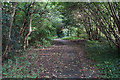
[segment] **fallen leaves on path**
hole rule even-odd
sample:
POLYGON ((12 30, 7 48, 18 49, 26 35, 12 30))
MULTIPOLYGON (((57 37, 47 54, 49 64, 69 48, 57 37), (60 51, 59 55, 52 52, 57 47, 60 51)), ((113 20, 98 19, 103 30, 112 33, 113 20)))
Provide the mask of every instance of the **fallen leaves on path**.
POLYGON ((41 71, 39 73, 39 77, 42 78, 42 77, 49 78, 53 76, 53 75, 59 78, 86 78, 84 77, 90 78, 94 78, 98 76, 97 70, 94 66, 93 64, 95 64, 85 55, 88 55, 84 52, 83 45, 84 43, 85 45, 85 41, 80 42, 78 41, 73 41, 61 40, 57 39, 59 40, 55 40, 55 44, 53 46, 42 49, 38 48, 33 49, 28 51, 28 56, 32 55, 36 53, 37 59, 36 58, 34 62, 33 60, 32 62, 31 57, 28 57, 28 58, 30 61, 32 65, 31 67, 35 68, 36 72, 37 70, 41 71), (83 44, 80 44, 81 43, 83 44))

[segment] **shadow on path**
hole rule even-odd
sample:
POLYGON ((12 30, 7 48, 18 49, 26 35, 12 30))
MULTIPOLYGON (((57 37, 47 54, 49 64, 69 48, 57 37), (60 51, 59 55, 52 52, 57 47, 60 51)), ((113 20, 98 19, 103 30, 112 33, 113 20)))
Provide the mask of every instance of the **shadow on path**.
POLYGON ((54 76, 60 78, 95 78, 99 76, 98 74, 98 70, 94 66, 95 63, 89 59, 86 53, 85 54, 84 46, 86 42, 85 40, 77 40, 79 41, 73 40, 75 41, 67 40, 55 39, 54 41, 54 45, 53 45, 50 47, 45 48, 43 49, 37 48, 31 49, 33 50, 28 51, 28 58, 33 65, 32 68, 33 66, 36 72, 40 71, 39 72, 39 77, 41 78, 46 77, 50 77, 54 76), (32 56, 34 52, 37 56, 37 57, 35 61, 34 63, 31 59, 31 54, 32 56))

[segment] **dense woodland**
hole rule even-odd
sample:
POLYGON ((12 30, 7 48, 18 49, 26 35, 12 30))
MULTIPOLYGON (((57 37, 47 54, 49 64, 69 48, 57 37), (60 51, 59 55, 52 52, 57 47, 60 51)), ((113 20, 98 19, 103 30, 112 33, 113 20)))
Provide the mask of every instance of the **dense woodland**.
MULTIPOLYGON (((54 39, 58 38, 62 39, 75 40, 85 40, 89 42, 94 42, 93 45, 97 43, 102 44, 102 43, 108 45, 109 49, 108 50, 114 51, 109 54, 115 55, 117 56, 117 60, 115 59, 117 61, 119 56, 120 54, 120 2, 100 2, 102 3, 93 2, 89 3, 89 2, 61 2, 28 2, 24 3, 16 2, 5 2, 3 3, 2 14, 2 42, 2 52, 3 58, 5 61, 16 55, 16 53, 19 54, 32 47, 38 48, 43 47, 51 46, 53 43, 54 39)), ((111 72, 114 76, 112 77, 119 77, 116 72, 115 74, 111 72)), ((104 56, 107 49, 108 48, 105 48, 102 55, 104 56)), ((99 48, 98 51, 94 50, 92 51, 97 51, 93 54, 95 54, 99 53, 99 48)), ((100 45, 96 45, 92 48, 94 49, 100 45)), ((118 66, 120 62, 117 62, 114 64, 118 66)), ((117 70, 118 74, 119 72, 118 67, 117 70)), ((88 47, 88 49, 91 49, 91 48, 88 47)), ((89 46, 89 44, 86 45, 89 46)), ((89 54, 89 50, 88 51, 89 54)))

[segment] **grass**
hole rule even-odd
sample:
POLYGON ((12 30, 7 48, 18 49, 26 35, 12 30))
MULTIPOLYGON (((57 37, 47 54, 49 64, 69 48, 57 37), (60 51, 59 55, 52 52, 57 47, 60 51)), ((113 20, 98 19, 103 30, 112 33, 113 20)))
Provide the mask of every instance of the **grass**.
POLYGON ((120 78, 120 74, 119 76, 120 72, 119 70, 120 68, 120 61, 119 63, 120 59, 119 60, 118 55, 116 47, 114 47, 111 49, 108 44, 102 43, 100 43, 96 41, 88 41, 89 45, 88 43, 86 47, 87 47, 87 49, 88 53, 89 51, 89 55, 91 59, 96 61, 97 64, 96 65, 100 71, 102 79, 103 78, 120 78))
POLYGON ((61 39, 66 40, 80 40, 81 38, 69 36, 70 37, 64 37, 61 39))

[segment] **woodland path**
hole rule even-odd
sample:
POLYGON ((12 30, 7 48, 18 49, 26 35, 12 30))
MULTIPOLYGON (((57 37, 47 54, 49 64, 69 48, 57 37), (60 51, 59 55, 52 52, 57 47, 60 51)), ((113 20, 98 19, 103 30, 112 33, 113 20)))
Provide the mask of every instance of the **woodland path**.
POLYGON ((84 49, 84 46, 86 42, 85 40, 74 41, 68 40, 55 39, 54 41, 54 45, 51 46, 43 49, 37 48, 33 48, 35 49, 30 50, 26 53, 28 53, 28 58, 32 64, 32 69, 33 67, 35 72, 36 70, 37 74, 39 70, 39 77, 41 78, 45 77, 50 78, 54 76, 58 78, 94 78, 98 77, 98 71, 96 67, 93 65, 96 63, 88 58, 87 54, 84 49), (31 59, 31 54, 32 56, 34 52, 37 56, 34 63, 31 59))

